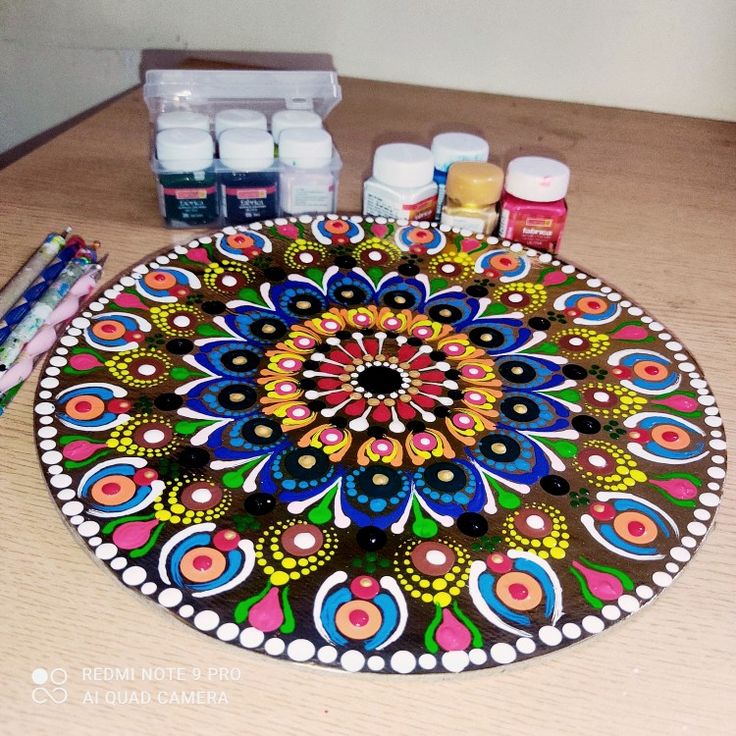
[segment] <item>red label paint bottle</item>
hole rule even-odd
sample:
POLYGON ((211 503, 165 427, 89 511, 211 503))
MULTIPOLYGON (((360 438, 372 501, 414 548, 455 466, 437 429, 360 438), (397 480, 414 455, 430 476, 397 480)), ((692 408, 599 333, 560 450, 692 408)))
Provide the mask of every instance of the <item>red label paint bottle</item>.
POLYGON ((221 210, 224 222, 231 225, 245 224, 259 220, 275 218, 278 214, 278 171, 274 166, 274 144, 272 136, 267 131, 251 128, 232 128, 222 132, 219 141, 221 168, 219 175, 221 210))
POLYGON ((570 171, 567 166, 556 160, 542 157, 520 157, 512 160, 507 168, 501 205, 499 236, 537 249, 557 253, 567 214, 565 198, 569 185, 570 171))

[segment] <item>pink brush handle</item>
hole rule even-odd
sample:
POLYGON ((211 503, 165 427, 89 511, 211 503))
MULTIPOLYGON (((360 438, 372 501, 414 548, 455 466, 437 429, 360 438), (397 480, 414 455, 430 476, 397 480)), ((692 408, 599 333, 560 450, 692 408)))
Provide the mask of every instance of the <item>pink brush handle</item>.
POLYGON ((57 338, 58 333, 62 331, 68 321, 76 315, 85 299, 94 291, 97 285, 97 280, 88 274, 78 279, 67 295, 51 313, 43 326, 29 342, 25 345, 21 354, 15 362, 5 373, 0 376, 0 394, 5 393, 19 383, 23 382, 29 376, 40 357, 52 347, 57 338))

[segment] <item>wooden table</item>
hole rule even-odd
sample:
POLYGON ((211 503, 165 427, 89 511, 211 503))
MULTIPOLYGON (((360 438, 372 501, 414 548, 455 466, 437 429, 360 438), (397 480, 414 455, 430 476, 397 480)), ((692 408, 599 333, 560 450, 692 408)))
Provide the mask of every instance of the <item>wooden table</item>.
MULTIPOLYGON (((277 661, 217 642, 190 629, 120 585, 74 542, 46 491, 32 439, 32 404, 36 380, 29 380, 0 424, 1 489, 4 496, 0 538, 2 579, 7 598, 1 608, 3 642, 0 732, 18 734, 72 733, 325 734, 526 733, 543 734, 731 733, 736 715, 734 648, 733 560, 736 499, 732 480, 711 537, 671 590, 650 607, 596 640, 506 670, 420 677, 350 675, 277 661), (62 705, 32 703, 31 672, 38 667, 67 669, 69 701, 62 705), (199 684, 186 681, 140 682, 141 668, 223 668, 222 673, 199 684), (192 689, 211 690, 228 704, 157 704, 157 696, 192 689), (153 704, 107 705, 104 698, 140 689, 152 695, 153 704), (118 668, 117 680, 83 680, 83 667, 118 668), (81 703, 86 690, 99 691, 99 704, 81 703), (137 681, 118 679, 133 667, 137 681)), ((663 321, 698 358, 719 400, 729 433, 733 432, 736 403, 733 342, 736 301, 734 254, 736 125, 655 114, 344 79, 344 100, 327 122, 344 159, 339 211, 359 211, 362 181, 377 143, 400 139, 426 143, 440 130, 466 129, 489 139, 494 159, 503 162, 520 153, 548 153, 566 159, 573 171, 569 224, 562 254, 612 283, 663 321)), ((192 235, 162 228, 147 160, 148 122, 140 91, 134 91, 1 172, 0 279, 13 273, 48 230, 70 224, 85 237, 101 239, 110 255, 107 273, 110 277, 150 252, 192 235)))

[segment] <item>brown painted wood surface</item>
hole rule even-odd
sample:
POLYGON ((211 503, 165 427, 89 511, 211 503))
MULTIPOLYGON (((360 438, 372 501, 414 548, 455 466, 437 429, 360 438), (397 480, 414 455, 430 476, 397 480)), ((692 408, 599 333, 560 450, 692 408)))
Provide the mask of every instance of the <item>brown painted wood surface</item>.
MULTIPOLYGON (((355 675, 279 661, 222 644, 191 630, 142 597, 123 588, 74 541, 48 495, 36 456, 31 413, 36 373, 0 420, 0 481, 4 511, 0 525, 0 562, 6 599, 0 609, 3 733, 199 733, 300 734, 572 733, 729 733, 736 717, 734 650, 734 483, 727 481, 723 506, 708 541, 674 584, 658 601, 612 631, 576 647, 503 670, 420 677, 355 675), (31 672, 38 667, 67 669, 67 704, 33 704, 31 672), (220 704, 166 704, 173 692, 212 691, 220 704), (89 680, 91 667, 132 668, 135 679, 89 680), (123 699, 141 691, 151 695, 152 704, 105 705, 105 697, 123 699), (144 668, 165 667, 160 681, 142 681, 144 668), (99 704, 82 703, 87 692, 98 692, 99 704)), ((369 171, 373 146, 395 139, 427 143, 436 131, 458 129, 481 133, 491 142, 493 159, 503 163, 519 153, 545 153, 563 158, 571 167, 570 217, 561 255, 620 290, 666 325, 696 357, 710 382, 731 436, 736 414, 735 319, 736 124, 620 110, 344 79, 343 101, 327 122, 344 159, 339 211, 358 212, 362 179, 369 171)), ((148 119, 138 89, 0 172, 0 280, 12 275, 49 230, 69 225, 88 239, 100 239, 110 254, 106 277, 112 277, 146 254, 203 232, 166 230, 160 224, 148 162, 148 119)))

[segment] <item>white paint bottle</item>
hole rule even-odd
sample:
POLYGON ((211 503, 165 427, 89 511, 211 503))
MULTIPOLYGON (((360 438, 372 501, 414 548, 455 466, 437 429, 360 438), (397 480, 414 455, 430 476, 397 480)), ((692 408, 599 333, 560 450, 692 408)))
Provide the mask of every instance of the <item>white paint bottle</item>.
POLYGON ((285 130, 295 128, 310 128, 319 129, 323 127, 322 118, 313 111, 285 109, 274 112, 271 121, 271 132, 275 142, 278 145, 280 141, 280 135, 285 130))
POLYGON ((331 135, 322 128, 289 128, 280 132, 279 143, 279 157, 282 167, 280 177, 280 198, 282 212, 287 215, 316 214, 330 213, 335 211, 337 188, 337 177, 336 173, 339 163, 333 159, 333 145, 331 135))
POLYGON ((434 159, 434 179, 438 186, 438 196, 436 212, 436 219, 440 219, 444 203, 448 170, 453 163, 469 161, 480 162, 487 162, 490 152, 489 144, 483 139, 476 135, 458 132, 447 132, 436 135, 432 141, 431 148, 434 159))
POLYGON ((412 220, 431 220, 434 214, 437 200, 437 185, 433 180, 434 162, 432 154, 428 148, 413 144, 396 143, 379 146, 374 153, 372 176, 364 182, 363 215, 412 220))
POLYGON ((232 108, 219 111, 215 116, 215 137, 219 141, 220 136, 224 131, 237 128, 255 129, 267 131, 267 119, 264 113, 256 110, 241 108, 232 108))

